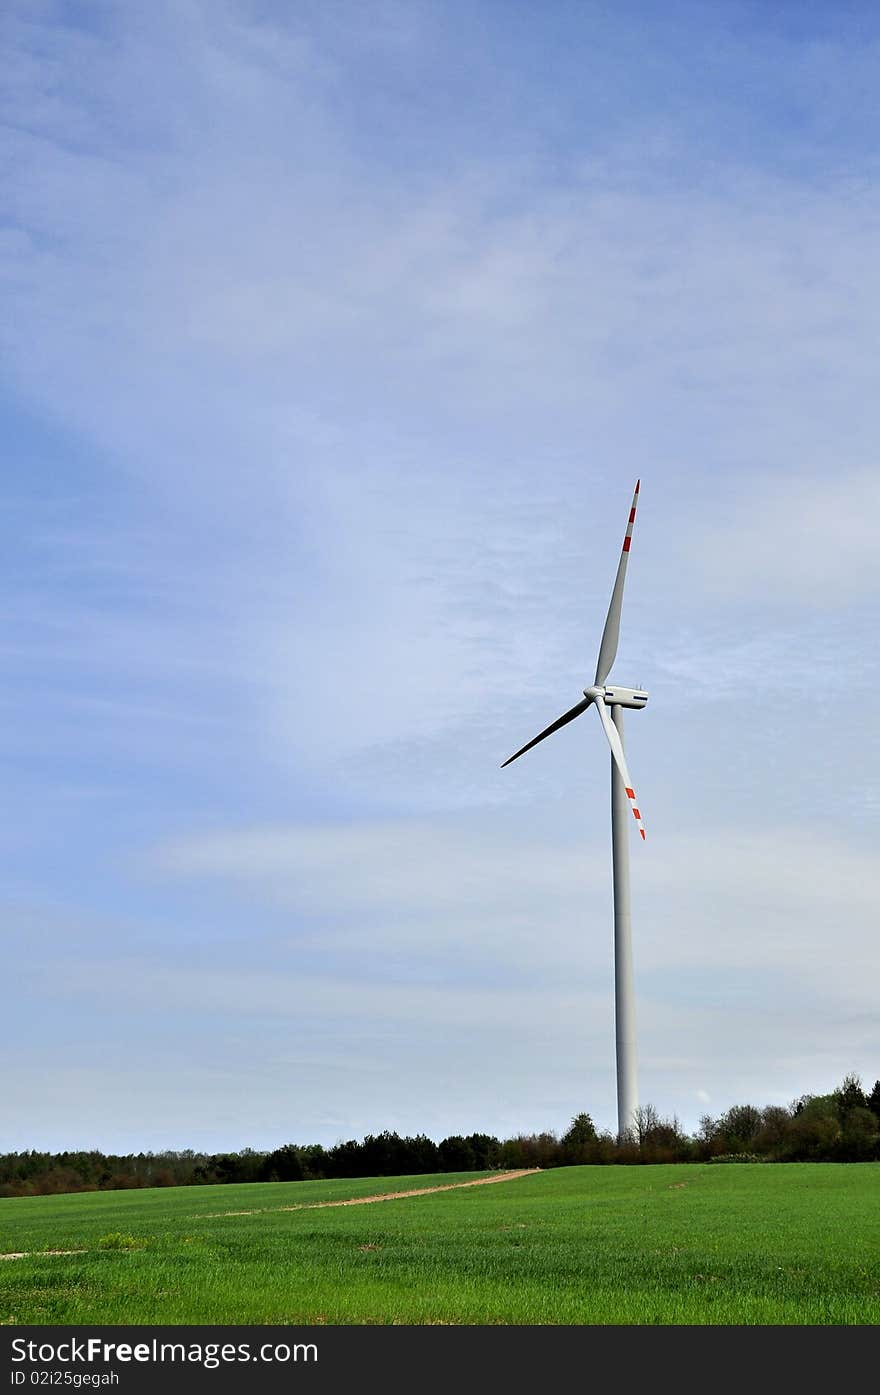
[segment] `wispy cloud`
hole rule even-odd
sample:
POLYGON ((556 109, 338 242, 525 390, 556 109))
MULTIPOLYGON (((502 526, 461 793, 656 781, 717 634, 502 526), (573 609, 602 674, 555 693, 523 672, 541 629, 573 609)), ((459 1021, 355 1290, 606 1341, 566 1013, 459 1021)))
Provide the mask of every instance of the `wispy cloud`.
MULTIPOLYGON (((714 500, 715 517, 696 537, 696 556, 708 580, 722 599, 765 599, 770 605, 809 606, 825 612, 850 603, 867 610, 872 607, 880 582, 880 471, 877 460, 853 469, 845 453, 841 461, 828 460, 824 470, 786 470, 780 479, 770 468, 767 479, 746 494, 722 486, 714 500), (749 566, 739 565, 745 556, 749 566)), ((855 650, 849 664, 861 664, 865 658, 855 650)), ((822 654, 813 657, 822 663, 822 654)))
MULTIPOLYGON (((506 817, 493 832, 485 823, 466 822, 405 820, 359 825, 246 830, 184 840, 156 852, 151 863, 156 872, 235 889, 250 904, 284 908, 297 914, 297 937, 369 950, 404 949, 415 969, 426 956, 446 965, 481 962, 504 946, 503 964, 563 978, 585 961, 593 966, 603 960, 609 879, 604 810, 596 800, 593 832, 566 830, 564 808, 526 831, 506 817)), ((771 825, 747 830, 721 827, 657 832, 655 846, 634 860, 635 894, 644 925, 639 962, 648 971, 688 967, 694 974, 717 968, 785 971, 861 994, 872 953, 872 912, 880 895, 880 875, 870 850, 803 828, 786 829, 784 838, 771 825)))

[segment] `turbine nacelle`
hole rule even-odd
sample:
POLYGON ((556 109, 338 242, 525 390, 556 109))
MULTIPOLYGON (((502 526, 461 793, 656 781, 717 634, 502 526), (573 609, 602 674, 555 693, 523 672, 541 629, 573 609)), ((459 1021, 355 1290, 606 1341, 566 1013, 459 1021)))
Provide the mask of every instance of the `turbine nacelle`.
POLYGON ((648 698, 648 693, 642 689, 634 690, 616 685, 612 687, 592 687, 583 690, 584 696, 593 700, 601 696, 607 706, 618 705, 633 709, 641 709, 646 705, 648 698))

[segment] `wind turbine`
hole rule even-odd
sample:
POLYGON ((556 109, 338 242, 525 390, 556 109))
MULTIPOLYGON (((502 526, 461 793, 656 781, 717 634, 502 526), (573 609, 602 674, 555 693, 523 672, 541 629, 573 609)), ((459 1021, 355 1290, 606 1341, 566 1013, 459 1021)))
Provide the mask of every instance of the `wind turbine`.
POLYGON ((624 586, 640 485, 637 481, 599 652, 593 686, 583 689, 584 698, 503 763, 503 768, 587 710, 591 705, 595 707, 611 750, 611 784, 616 1043, 618 1135, 623 1140, 633 1128, 638 1105, 636 1036, 629 882, 628 805, 631 810, 643 841, 646 835, 624 752, 623 708, 642 709, 649 699, 646 690, 605 686, 617 653, 624 586))

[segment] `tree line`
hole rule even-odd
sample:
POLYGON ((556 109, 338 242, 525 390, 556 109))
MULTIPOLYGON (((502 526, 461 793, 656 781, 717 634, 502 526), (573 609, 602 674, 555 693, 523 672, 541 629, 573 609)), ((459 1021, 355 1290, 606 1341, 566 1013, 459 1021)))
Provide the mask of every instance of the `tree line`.
POLYGON ((250 1149, 212 1154, 184 1150, 115 1155, 93 1150, 55 1153, 28 1151, 0 1155, 0 1197, 151 1187, 405 1175, 586 1164, 643 1164, 676 1162, 809 1161, 842 1162, 880 1160, 880 1079, 867 1095, 858 1076, 850 1074, 831 1094, 802 1096, 787 1106, 735 1105, 717 1118, 704 1116, 695 1135, 685 1134, 676 1118, 662 1118, 651 1104, 638 1109, 630 1136, 623 1140, 596 1129, 588 1112, 578 1114, 563 1133, 520 1134, 502 1141, 490 1134, 451 1135, 438 1143, 424 1135, 405 1137, 389 1131, 330 1146, 287 1144, 266 1153, 250 1149))

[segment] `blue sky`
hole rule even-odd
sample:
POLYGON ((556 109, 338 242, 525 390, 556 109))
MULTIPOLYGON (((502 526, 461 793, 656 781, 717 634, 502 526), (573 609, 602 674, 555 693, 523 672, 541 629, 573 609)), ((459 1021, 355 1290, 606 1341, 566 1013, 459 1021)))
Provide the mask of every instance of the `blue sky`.
POLYGON ((641 1096, 689 1127, 736 1102, 775 1103, 880 1071, 877 1013, 877 603, 880 575, 876 381, 880 18, 873 6, 427 3, 243 4, 11 4, 2 22, 2 479, 4 848, 0 1147, 229 1148, 399 1132, 560 1130, 578 1110, 615 1126, 607 749, 590 714, 503 772, 500 761, 575 701, 590 680, 635 477, 643 482, 614 680, 647 686, 651 702, 627 721, 627 751, 649 838, 632 852, 641 1096))

